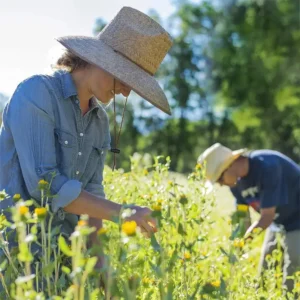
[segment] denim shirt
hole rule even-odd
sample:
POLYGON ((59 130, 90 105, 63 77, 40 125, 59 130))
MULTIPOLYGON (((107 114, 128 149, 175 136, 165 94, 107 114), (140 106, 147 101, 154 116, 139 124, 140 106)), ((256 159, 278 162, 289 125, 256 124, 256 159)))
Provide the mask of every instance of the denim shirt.
MULTIPOLYGON (((32 198, 39 202, 41 201, 41 193, 38 189, 38 183, 41 178, 51 183, 50 188, 51 194, 56 196, 51 199, 50 205, 55 215, 54 224, 62 224, 62 230, 68 234, 72 232, 78 220, 78 216, 64 212, 63 208, 77 198, 83 189, 97 196, 104 196, 102 181, 104 162, 107 150, 110 146, 110 138, 108 117, 105 111, 95 98, 90 99, 90 110, 83 116, 79 104, 76 87, 70 74, 65 71, 57 71, 50 75, 36 75, 20 83, 13 95, 5 107, 3 114, 3 121, 0 131, 0 191, 4 189, 8 195, 20 194, 22 198, 26 200, 32 198)), ((0 203, 1 210, 13 205, 12 199, 8 198, 0 203)))

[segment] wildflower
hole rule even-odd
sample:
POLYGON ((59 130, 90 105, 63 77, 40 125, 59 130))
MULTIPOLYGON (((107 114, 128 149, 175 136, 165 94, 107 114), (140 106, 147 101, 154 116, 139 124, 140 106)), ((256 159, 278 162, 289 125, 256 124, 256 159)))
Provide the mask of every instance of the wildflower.
POLYGON ((155 211, 159 211, 158 212, 162 210, 162 206, 157 204, 153 204, 155 205, 152 205, 152 209, 155 211))
POLYGON ((201 255, 203 256, 207 256, 207 251, 203 250, 202 252, 201 250, 201 255))
POLYGON ((122 224, 122 232, 126 234, 128 236, 132 236, 136 234, 137 225, 135 221, 127 221, 122 224))
POLYGON ((212 281, 211 284, 212 286, 217 288, 220 287, 220 283, 221 284, 220 280, 214 280, 216 281, 212 281))
POLYGON ((46 180, 42 179, 38 182, 38 185, 39 189, 44 189, 48 186, 48 182, 46 180))
POLYGON ((186 205, 188 202, 188 198, 185 196, 187 195, 181 194, 179 200, 179 201, 182 205, 186 205))
POLYGON ((173 181, 169 180, 168 183, 169 186, 173 186, 174 185, 173 181))
POLYGON ((15 194, 13 197, 13 201, 16 202, 17 202, 21 199, 21 195, 19 194, 15 194))
POLYGON ((190 252, 185 252, 184 255, 184 259, 186 260, 190 260, 191 259, 191 255, 190 252))
POLYGON ((98 230, 97 234, 99 235, 103 235, 107 233, 107 229, 103 227, 102 227, 98 230))
POLYGON ((266 258, 266 261, 270 260, 272 257, 270 254, 267 254, 265 258, 266 258))
POLYGON ((35 209, 35 213, 36 217, 40 220, 44 220, 45 216, 46 218, 47 213, 47 209, 44 207, 40 207, 42 208, 37 208, 35 209))
POLYGON ((243 248, 244 246, 244 240, 242 239, 235 239, 233 243, 233 246, 236 248, 243 248))
POLYGON ((19 206, 19 213, 21 216, 25 216, 29 211, 29 208, 26 206, 23 205, 19 206))
POLYGON ((197 169, 195 170, 200 170, 202 167, 203 166, 199 163, 197 163, 195 168, 197 169))
POLYGON ((6 194, 4 190, 0 191, 0 201, 2 201, 6 199, 8 195, 6 194))
POLYGON ((154 284, 155 282, 155 280, 147 277, 146 277, 142 279, 142 283, 146 286, 149 286, 154 284))
POLYGON ((163 201, 162 199, 158 199, 157 202, 158 205, 162 205, 163 201))
POLYGON ((240 204, 238 205, 237 206, 237 210, 243 212, 247 212, 248 210, 248 205, 240 204))
POLYGON ((262 232, 262 228, 257 227, 253 229, 253 233, 256 234, 258 234, 262 232))
POLYGON ((88 224, 86 220, 79 220, 77 224, 77 226, 82 227, 89 225, 88 224))
POLYGON ((149 173, 147 169, 144 169, 143 172, 144 175, 148 175, 149 173))
POLYGON ((300 289, 300 282, 298 282, 295 284, 295 288, 300 289))

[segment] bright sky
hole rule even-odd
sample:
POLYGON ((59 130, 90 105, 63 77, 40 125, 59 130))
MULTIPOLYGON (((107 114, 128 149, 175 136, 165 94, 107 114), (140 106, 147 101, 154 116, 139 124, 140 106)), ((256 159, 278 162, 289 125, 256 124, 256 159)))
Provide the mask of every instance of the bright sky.
POLYGON ((53 61, 53 53, 56 53, 55 49, 59 48, 59 43, 54 40, 55 37, 70 35, 92 35, 96 19, 100 17, 108 21, 124 6, 130 6, 146 13, 152 8, 156 10, 163 19, 170 15, 174 10, 171 0, 110 0, 106 1, 100 0, 51 0, 47 1, 43 0, 0 0, 0 87, 0 91, 8 96, 12 94, 18 83, 29 76, 47 71, 51 62, 53 61))

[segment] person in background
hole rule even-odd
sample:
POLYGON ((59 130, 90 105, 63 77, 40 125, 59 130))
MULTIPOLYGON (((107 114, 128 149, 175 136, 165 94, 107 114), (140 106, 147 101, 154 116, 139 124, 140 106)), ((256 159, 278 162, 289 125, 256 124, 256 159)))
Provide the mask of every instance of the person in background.
POLYGON ((235 199, 237 206, 241 205, 245 207, 248 215, 245 219, 248 228, 245 234, 246 241, 252 240, 257 227, 259 231, 267 229, 264 242, 262 249, 259 269, 261 274, 263 274, 263 270, 267 268, 266 256, 278 247, 276 237, 276 233, 280 231, 283 239, 279 239, 284 253, 283 273, 284 277, 284 281, 289 291, 293 291, 293 280, 286 278, 295 272, 300 265, 300 167, 292 160, 283 154, 276 151, 268 150, 256 150, 248 152, 247 149, 242 149, 233 151, 217 142, 207 149, 199 156, 198 161, 201 165, 205 165, 205 174, 208 184, 218 183, 229 187, 235 199), (260 219, 251 225, 249 207, 260 213, 260 219))
MULTIPOLYGON (((118 93, 127 98, 132 90, 164 112, 170 114, 170 108, 165 95, 153 76, 157 70, 172 44, 170 36, 158 23, 138 10, 128 7, 123 7, 106 27, 96 37, 78 36, 66 36, 57 39, 67 50, 57 61, 56 70, 50 75, 35 75, 21 82, 5 107, 0 132, 0 190, 4 190, 10 197, 0 203, 1 212, 7 213, 6 209, 14 205, 13 196, 18 193, 23 200, 34 199, 41 205, 41 196, 37 185, 42 179, 51 184, 50 189, 52 196, 50 206, 55 215, 53 224, 61 226, 61 232, 68 236, 73 232, 78 220, 78 216, 84 214, 88 215, 90 224, 98 229, 102 228, 102 220, 113 220, 118 217, 122 209, 121 205, 105 198, 102 182, 106 152, 110 148, 114 154, 120 152, 115 141, 111 149, 108 115, 101 104, 108 104, 118 93)), ((127 219, 133 220, 148 237, 157 230, 150 208, 131 205, 134 214, 127 219)), ((91 235, 91 243, 96 243, 97 236, 96 232, 91 235)))

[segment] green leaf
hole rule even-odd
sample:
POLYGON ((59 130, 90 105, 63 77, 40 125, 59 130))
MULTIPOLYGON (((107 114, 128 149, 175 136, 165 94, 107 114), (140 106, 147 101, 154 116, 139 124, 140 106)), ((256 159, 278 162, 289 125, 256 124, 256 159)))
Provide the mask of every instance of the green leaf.
POLYGON ((85 269, 86 272, 89 273, 93 270, 97 262, 98 258, 96 257, 93 257, 89 258, 86 264, 85 269))
POLYGON ((69 247, 64 238, 64 237, 60 235, 58 239, 59 246, 61 251, 67 256, 72 257, 74 254, 69 247))
POLYGON ((160 252, 161 248, 159 244, 156 239, 155 235, 153 233, 151 236, 151 244, 154 250, 158 252, 160 252))
POLYGON ((181 235, 186 235, 186 232, 185 232, 182 224, 180 223, 179 222, 178 229, 178 233, 181 235))
POLYGON ((64 273, 69 274, 71 273, 71 269, 65 266, 61 266, 63 267, 61 268, 64 273))

